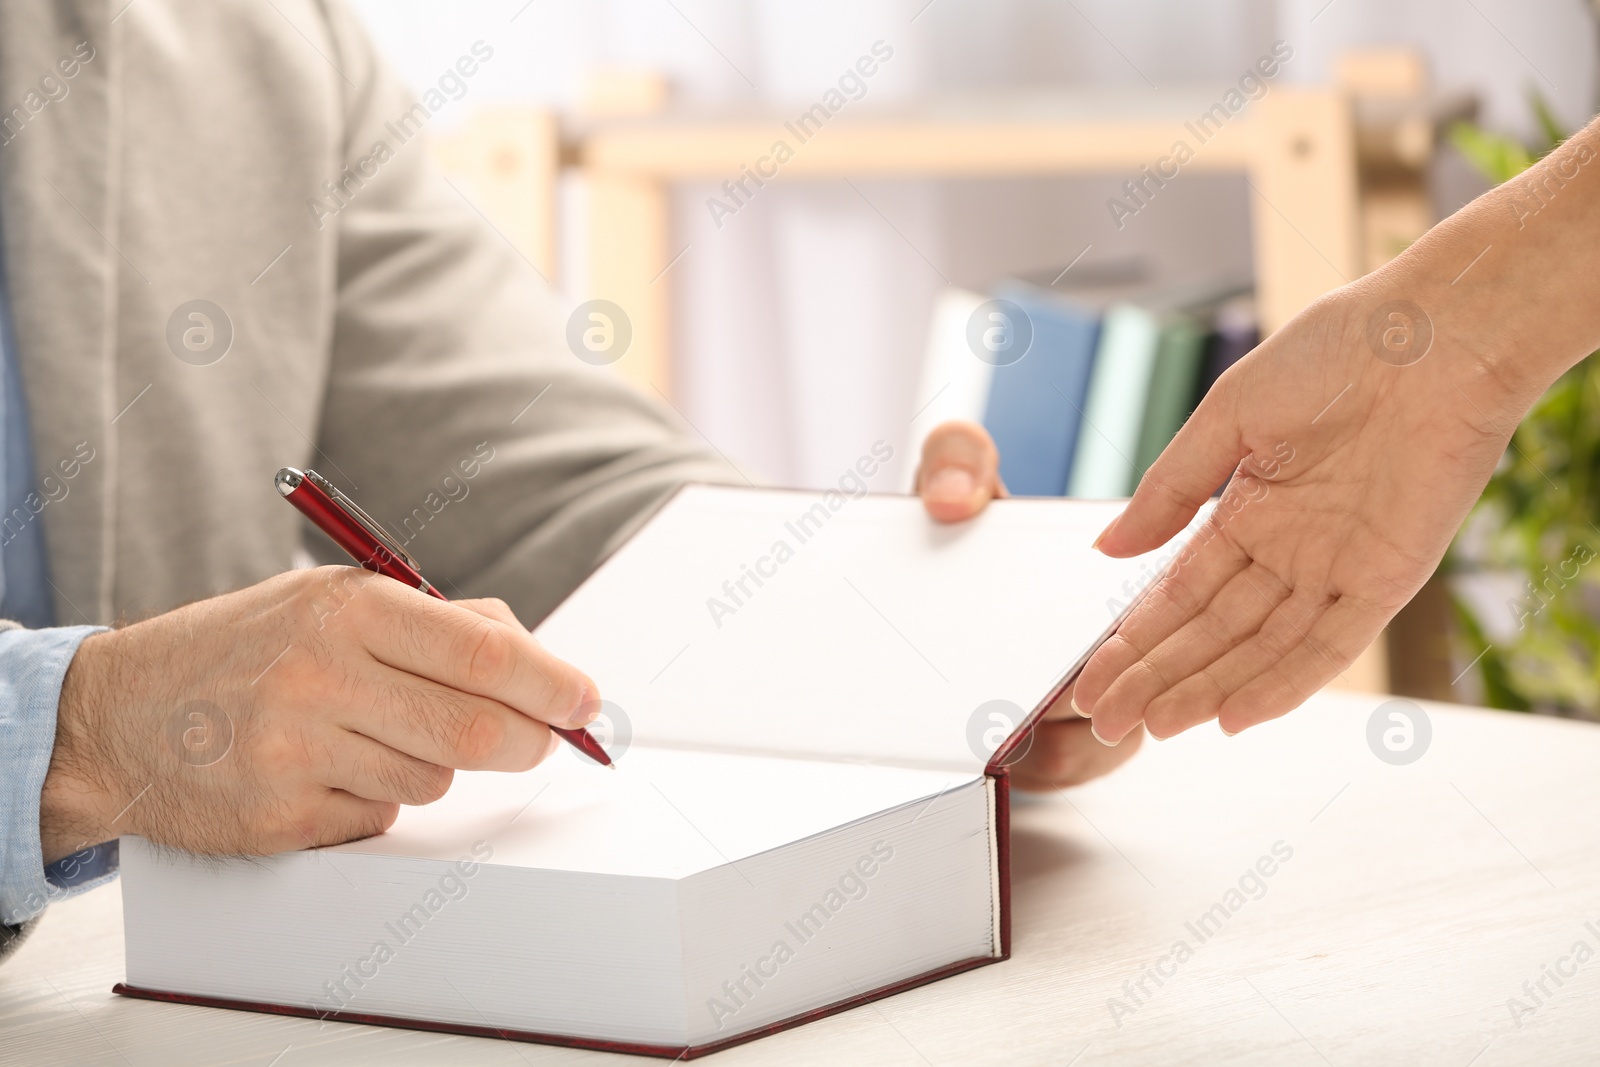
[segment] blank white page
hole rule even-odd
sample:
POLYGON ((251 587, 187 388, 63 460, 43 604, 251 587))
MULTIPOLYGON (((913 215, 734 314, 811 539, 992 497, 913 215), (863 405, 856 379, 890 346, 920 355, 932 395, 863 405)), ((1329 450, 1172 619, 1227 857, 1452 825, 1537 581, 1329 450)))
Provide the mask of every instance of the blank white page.
POLYGON ((544 764, 525 773, 459 772, 445 798, 423 807, 403 807, 395 826, 383 835, 330 848, 327 852, 409 857, 447 861, 471 857, 474 843, 487 842, 495 865, 648 877, 681 878, 836 829, 876 813, 941 794, 975 778, 965 773, 633 747, 619 757, 617 772, 594 765, 565 745, 544 764))
POLYGON ((679 494, 534 631, 552 652, 587 671, 627 718, 635 742, 981 770, 988 760, 969 726, 980 706, 1001 699, 1029 712, 1104 638, 1136 591, 1172 554, 1172 548, 1129 560, 1110 560, 1089 546, 1124 503, 1030 498, 995 501, 979 518, 957 525, 936 524, 914 497, 690 486, 679 494))

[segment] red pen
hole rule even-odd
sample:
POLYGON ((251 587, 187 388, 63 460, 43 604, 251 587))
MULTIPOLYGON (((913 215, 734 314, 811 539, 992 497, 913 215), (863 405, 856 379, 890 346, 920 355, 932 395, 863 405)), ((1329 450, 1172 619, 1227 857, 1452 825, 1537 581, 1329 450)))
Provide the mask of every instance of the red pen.
MULTIPOLYGON (((441 600, 448 600, 422 576, 418 564, 400 544, 372 518, 325 478, 314 471, 284 467, 277 472, 275 483, 277 491, 345 551, 362 567, 404 583, 441 600)), ((615 770, 615 765, 598 741, 585 729, 568 729, 551 726, 553 731, 595 762, 615 770)))

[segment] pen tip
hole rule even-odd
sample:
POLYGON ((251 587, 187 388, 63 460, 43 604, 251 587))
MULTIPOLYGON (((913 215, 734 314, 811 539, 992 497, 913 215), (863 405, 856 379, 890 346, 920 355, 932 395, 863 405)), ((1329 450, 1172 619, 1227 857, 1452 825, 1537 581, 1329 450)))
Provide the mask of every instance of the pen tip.
POLYGON ((612 771, 616 771, 617 767, 615 763, 606 764, 607 769, 612 771))

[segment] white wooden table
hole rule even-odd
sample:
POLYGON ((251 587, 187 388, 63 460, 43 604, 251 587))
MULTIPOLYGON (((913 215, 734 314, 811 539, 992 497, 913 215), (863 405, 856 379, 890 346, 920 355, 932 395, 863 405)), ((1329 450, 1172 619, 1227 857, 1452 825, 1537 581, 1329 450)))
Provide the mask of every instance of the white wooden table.
MULTIPOLYGON (((728 1051, 710 1060, 719 1064, 1162 1064, 1208 1062, 1261 1065, 1407 1063, 1456 1067, 1596 1061, 1600 1052, 1600 729, 1584 724, 1431 705, 1432 746, 1412 765, 1389 766, 1367 747, 1366 720, 1385 698, 1326 693, 1295 714, 1230 740, 1210 726, 1145 750, 1124 771, 1081 790, 1020 806, 1014 816, 1014 958, 728 1051), (1293 854, 1202 943, 1189 929, 1279 842, 1293 854), (1124 990, 1159 964, 1162 985, 1148 977, 1136 1002, 1124 990), (1597 956, 1562 962, 1580 940, 1597 956), (1514 997, 1533 1010, 1514 1021, 1507 1001, 1514 997), (1546 965, 1569 972, 1558 985, 1544 974, 1546 965), (1163 960, 1182 939, 1192 954, 1163 960), (1111 998, 1132 1009, 1113 1019, 1111 998)), ((122 974, 120 897, 114 886, 59 905, 12 961, 0 967, 0 1063, 144 1064, 207 1063, 295 1065, 344 1063, 645 1064, 646 1060, 532 1045, 149 1003, 110 995, 122 974)))

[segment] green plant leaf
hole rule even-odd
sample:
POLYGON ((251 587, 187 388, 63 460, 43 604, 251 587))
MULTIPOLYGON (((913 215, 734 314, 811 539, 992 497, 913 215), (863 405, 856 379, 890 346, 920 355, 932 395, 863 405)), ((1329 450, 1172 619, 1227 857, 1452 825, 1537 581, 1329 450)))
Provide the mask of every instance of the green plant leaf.
POLYGON ((1535 160, 1526 147, 1512 138, 1486 131, 1472 123, 1459 122, 1452 125, 1449 131, 1449 140, 1479 171, 1496 184, 1502 183, 1526 170, 1535 160))
MULTIPOLYGON (((1571 369, 1537 402, 1518 428, 1466 526, 1483 534, 1471 542, 1458 536, 1448 557, 1453 573, 1489 569, 1513 575, 1522 582, 1522 593, 1505 604, 1517 624, 1510 636, 1491 644, 1485 622, 1459 593, 1451 595, 1459 639, 1476 656, 1485 702, 1498 708, 1551 710, 1596 717, 1600 711, 1600 563, 1600 485, 1600 357, 1600 352, 1571 369)), ((1547 100, 1534 88, 1528 94, 1542 140, 1533 148, 1466 122, 1451 127, 1450 140, 1474 166, 1497 184, 1517 176, 1567 138, 1547 100)))
POLYGON ((1567 136, 1560 123, 1556 118, 1548 101, 1536 87, 1530 87, 1529 92, 1530 102, 1545 142, 1543 146, 1536 154, 1542 158, 1565 140, 1567 136))

